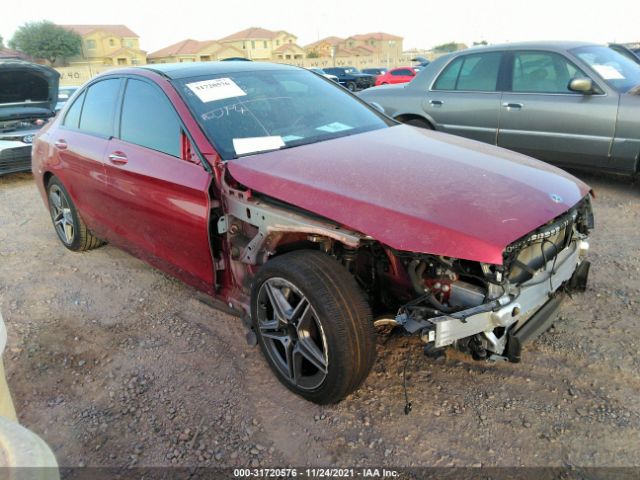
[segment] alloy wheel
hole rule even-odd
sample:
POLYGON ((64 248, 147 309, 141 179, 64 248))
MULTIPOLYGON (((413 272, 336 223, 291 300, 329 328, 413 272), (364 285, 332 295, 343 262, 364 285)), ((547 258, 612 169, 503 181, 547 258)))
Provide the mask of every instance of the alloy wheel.
POLYGON ((56 231, 61 240, 66 244, 69 245, 73 242, 75 233, 75 228, 72 211, 71 210, 69 201, 64 193, 57 185, 53 185, 49 191, 49 199, 51 215, 56 231))
POLYGON ((328 355, 327 340, 318 316, 310 302, 296 286, 287 280, 277 277, 273 277, 266 280, 260 287, 257 300, 258 304, 258 313, 257 324, 268 354, 278 370, 290 383, 301 389, 310 390, 318 388, 324 381, 328 372, 328 355))

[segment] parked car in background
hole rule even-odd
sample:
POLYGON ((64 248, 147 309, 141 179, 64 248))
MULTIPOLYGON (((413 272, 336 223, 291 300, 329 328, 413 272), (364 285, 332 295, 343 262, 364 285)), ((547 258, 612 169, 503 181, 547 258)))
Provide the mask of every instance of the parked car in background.
POLYGON ((385 74, 388 70, 389 69, 380 67, 378 68, 366 68, 361 70, 362 73, 376 76, 385 74))
POLYGON ((413 80, 417 73, 416 69, 409 67, 401 67, 399 68, 395 68, 390 70, 383 75, 379 75, 376 79, 375 86, 391 84, 407 83, 413 80))
POLYGON ((79 87, 80 86, 60 86, 58 92, 58 99, 56 104, 55 111, 57 113, 79 87))
POLYGON ((354 91, 366 89, 374 85, 375 81, 375 75, 364 74, 354 67, 332 67, 323 69, 326 73, 334 75, 338 78, 339 83, 351 91, 354 91))
POLYGON ((376 88, 360 93, 362 99, 381 105, 387 114, 403 122, 494 144, 564 166, 587 168, 633 174, 637 173, 640 150, 640 66, 607 46, 578 42, 531 42, 476 48, 455 53, 436 59, 409 84, 376 88))
POLYGON ((632 60, 637 63, 640 63, 640 48, 631 48, 627 46, 619 44, 609 44, 609 47, 614 50, 632 60))
POLYGON ((309 70, 322 76, 333 81, 338 82, 338 77, 334 75, 326 73, 323 69, 319 68, 309 68, 309 70))
POLYGON ((64 246, 73 251, 91 250, 105 241, 125 249, 214 297, 222 306, 243 317, 250 344, 258 342, 274 374, 287 388, 316 403, 335 403, 359 387, 371 369, 376 356, 375 325, 393 325, 419 335, 429 348, 457 347, 479 359, 490 357, 520 361, 521 344, 548 328, 566 288, 584 288, 588 271, 586 238, 592 225, 589 186, 559 169, 509 151, 455 137, 399 124, 337 86, 302 68, 258 62, 207 62, 149 65, 106 72, 87 83, 35 139, 33 161, 34 180, 50 213, 55 232, 64 246))
POLYGON ((58 95, 59 74, 52 68, 17 59, 0 59, 0 175, 15 172, 31 170, 31 150, 33 137, 50 116, 55 115, 55 107, 58 95))

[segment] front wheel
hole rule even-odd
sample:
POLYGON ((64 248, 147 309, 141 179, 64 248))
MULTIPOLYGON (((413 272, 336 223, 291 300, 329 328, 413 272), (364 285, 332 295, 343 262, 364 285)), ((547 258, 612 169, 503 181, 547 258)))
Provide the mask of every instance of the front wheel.
POLYGON ((348 82, 347 85, 347 89, 352 92, 355 92, 357 88, 356 84, 353 82, 348 82))
POLYGON ((252 322, 264 355, 274 373, 286 387, 310 401, 320 404, 336 403, 358 388, 367 376, 375 360, 375 333, 370 309, 357 283, 344 267, 327 255, 313 250, 301 250, 282 255, 270 261, 259 270, 252 287, 251 304, 252 322))

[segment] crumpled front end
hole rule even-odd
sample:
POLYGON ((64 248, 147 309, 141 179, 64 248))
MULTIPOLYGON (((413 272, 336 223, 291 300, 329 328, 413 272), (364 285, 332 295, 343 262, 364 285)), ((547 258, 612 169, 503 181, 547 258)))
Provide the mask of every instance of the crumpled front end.
POLYGON ((519 362, 522 343, 533 339, 548 329, 566 291, 585 289, 590 263, 585 259, 588 251, 588 234, 593 225, 593 216, 588 195, 572 209, 507 246, 503 254, 503 265, 471 264, 444 257, 417 255, 407 264, 408 274, 418 297, 401 308, 394 321, 411 333, 419 333, 426 345, 425 353, 439 354, 442 348, 450 346, 471 354, 477 359, 501 359, 519 362))

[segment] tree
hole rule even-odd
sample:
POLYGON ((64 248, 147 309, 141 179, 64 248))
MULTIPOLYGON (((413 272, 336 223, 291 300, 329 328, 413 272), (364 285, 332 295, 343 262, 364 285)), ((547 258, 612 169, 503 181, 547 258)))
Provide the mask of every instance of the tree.
POLYGON ((40 22, 28 22, 19 27, 9 43, 10 47, 23 52, 35 58, 42 58, 48 60, 52 66, 57 59, 70 57, 80 53, 82 40, 79 34, 65 29, 49 21, 42 21, 40 22))
POLYGON ((0 49, 4 48, 3 38, 0 34, 0 49))
POLYGON ((306 56, 307 58, 312 59, 318 58, 321 56, 315 51, 310 51, 306 56))
POLYGON ((434 51, 439 52, 453 52, 458 50, 459 49, 459 45, 455 42, 448 42, 450 43, 446 43, 438 45, 433 48, 434 51))
POLYGON ((477 46, 488 45, 488 42, 485 40, 481 40, 480 42, 476 42, 476 41, 473 42, 473 46, 477 46))

